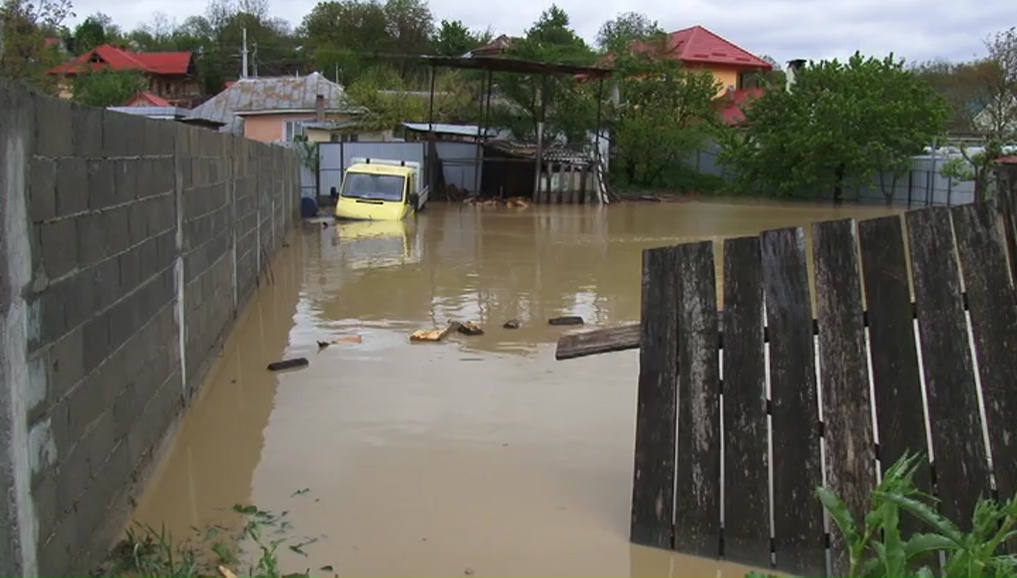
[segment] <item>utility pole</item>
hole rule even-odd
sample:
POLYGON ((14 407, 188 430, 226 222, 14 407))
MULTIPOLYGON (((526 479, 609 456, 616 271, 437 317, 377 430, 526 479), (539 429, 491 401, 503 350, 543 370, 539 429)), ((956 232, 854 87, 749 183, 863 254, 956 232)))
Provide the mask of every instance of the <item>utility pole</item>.
POLYGON ((247 78, 248 68, 248 60, 247 37, 247 32, 246 28, 242 28, 242 65, 241 78, 247 78))

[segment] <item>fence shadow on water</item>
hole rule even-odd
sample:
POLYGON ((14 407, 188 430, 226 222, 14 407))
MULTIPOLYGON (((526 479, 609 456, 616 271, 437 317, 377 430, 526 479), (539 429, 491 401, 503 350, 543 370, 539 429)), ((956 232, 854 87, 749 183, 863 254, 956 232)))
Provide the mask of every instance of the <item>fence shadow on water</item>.
POLYGON ((644 253, 642 321, 638 329, 640 364, 631 536, 635 543, 735 561, 801 575, 846 575, 848 557, 838 531, 833 532, 814 490, 824 484, 840 495, 856 518, 863 516, 880 474, 907 451, 926 451, 932 458, 915 480, 919 488, 939 494, 941 512, 964 526, 980 495, 1013 496, 1017 486, 1017 356, 1017 306, 1004 238, 997 212, 984 204, 932 208, 859 222, 840 220, 814 224, 811 256, 806 252, 805 231, 799 226, 724 241, 722 278, 718 280, 712 241, 649 249, 644 253), (815 277, 815 315, 809 280, 809 260, 815 277), (718 313, 717 282, 723 287, 724 310, 718 313))

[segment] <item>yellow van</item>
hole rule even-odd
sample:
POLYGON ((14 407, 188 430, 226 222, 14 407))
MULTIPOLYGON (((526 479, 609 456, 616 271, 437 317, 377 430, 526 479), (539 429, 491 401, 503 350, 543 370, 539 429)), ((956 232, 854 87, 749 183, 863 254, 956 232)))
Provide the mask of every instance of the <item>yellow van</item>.
POLYGON ((427 187, 421 187, 421 177, 420 164, 415 162, 381 159, 354 158, 352 164, 345 172, 335 210, 335 218, 345 220, 400 220, 412 213, 422 210, 428 200, 429 192, 427 187))

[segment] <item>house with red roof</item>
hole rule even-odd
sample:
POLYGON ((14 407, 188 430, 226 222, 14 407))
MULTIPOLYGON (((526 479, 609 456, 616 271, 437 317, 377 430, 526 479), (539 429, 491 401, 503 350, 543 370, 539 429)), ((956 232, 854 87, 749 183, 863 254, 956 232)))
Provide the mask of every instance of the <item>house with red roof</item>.
MULTIPOLYGON (((188 104, 201 95, 201 85, 195 73, 194 59, 191 52, 163 52, 141 53, 110 45, 105 44, 49 70, 49 74, 60 76, 66 79, 60 96, 69 97, 69 82, 75 75, 99 70, 136 71, 145 75, 149 80, 148 90, 143 93, 158 98, 172 106, 188 104)), ((137 95, 132 102, 137 100, 137 95)))
POLYGON ((712 74, 718 85, 718 92, 715 107, 725 122, 732 125, 740 124, 744 119, 744 108, 755 98, 762 96, 763 92, 759 82, 760 76, 772 70, 772 64, 702 26, 697 25, 669 33, 662 39, 662 43, 637 42, 633 44, 633 50, 658 52, 663 56, 679 60, 687 69, 698 70, 712 74))

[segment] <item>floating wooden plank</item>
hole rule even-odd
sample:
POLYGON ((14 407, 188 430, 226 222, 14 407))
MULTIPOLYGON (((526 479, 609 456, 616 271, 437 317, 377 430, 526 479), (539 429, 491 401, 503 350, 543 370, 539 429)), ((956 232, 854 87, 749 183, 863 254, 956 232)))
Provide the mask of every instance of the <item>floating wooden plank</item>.
MULTIPOLYGON (((858 228, 861 260, 866 301, 879 446, 880 467, 883 474, 906 453, 927 452, 927 442, 917 350, 915 342, 913 308, 911 302, 901 217, 890 216, 858 222, 858 228)), ((927 463, 917 471, 913 480, 918 490, 929 493, 932 488, 929 468, 927 463)), ((912 518, 904 518, 901 524, 911 524, 912 531, 918 529, 912 518)))
POLYGON ((674 518, 673 503, 675 468, 675 455, 677 363, 677 316, 666 313, 674 310, 677 297, 677 247, 646 249, 643 253, 643 306, 636 434, 630 540, 636 544, 671 549, 674 518))
POLYGON ((457 329, 458 325, 453 323, 446 326, 448 327, 429 330, 420 330, 413 332, 410 336, 410 342, 439 342, 444 340, 450 332, 457 329))
POLYGON ((717 557, 720 553, 720 469, 721 465, 720 388, 716 286, 713 241, 682 244, 678 248, 678 405, 674 545, 676 550, 698 556, 717 557))
MULTIPOLYGON (((825 449, 826 485, 842 499, 855 520, 862 520, 870 509, 871 492, 876 487, 876 458, 872 419, 862 296, 853 220, 848 219, 814 224, 813 243, 816 281, 817 313, 819 324, 820 379, 822 397, 825 449)), ((850 544, 838 528, 831 533, 831 568, 833 576, 848 576, 851 568, 850 544)))
POLYGON ((570 359, 604 353, 634 349, 638 349, 640 345, 641 324, 637 323, 632 323, 605 328, 568 334, 558 339, 555 356, 557 360, 570 359))
POLYGON ((983 204, 958 206, 952 209, 954 228, 962 266, 982 390, 993 466, 998 494, 1004 499, 1014 496, 1017 491, 1017 379, 1017 297, 1007 271, 1005 251, 996 226, 996 215, 989 206, 983 204))
POLYGON ((724 292, 723 331, 725 338, 723 359, 724 431, 725 448, 724 457, 724 558, 758 567, 769 567, 771 562, 767 408, 763 332, 763 289, 759 237, 744 237, 724 241, 724 292))
POLYGON ((813 335, 804 233, 800 227, 765 231, 760 235, 767 322, 770 341, 769 357, 772 411, 774 541, 776 552, 776 565, 779 570, 797 575, 822 576, 826 574, 825 544, 822 506, 815 496, 815 489, 822 483, 819 429, 813 335))
POLYGON ((976 393, 972 361, 949 210, 943 206, 906 213, 906 218, 922 355, 929 410, 936 477, 941 513, 964 528, 970 528, 972 512, 980 494, 988 497, 989 474, 976 393))

